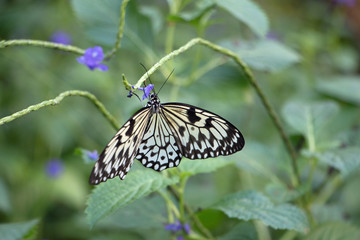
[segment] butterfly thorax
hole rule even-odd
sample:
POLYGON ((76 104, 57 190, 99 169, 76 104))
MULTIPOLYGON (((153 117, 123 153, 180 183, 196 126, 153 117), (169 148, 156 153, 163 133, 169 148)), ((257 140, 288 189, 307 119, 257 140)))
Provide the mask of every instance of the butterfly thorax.
POLYGON ((160 101, 157 95, 153 93, 150 95, 150 99, 147 104, 147 107, 151 107, 153 115, 155 113, 159 113, 160 105, 160 101))

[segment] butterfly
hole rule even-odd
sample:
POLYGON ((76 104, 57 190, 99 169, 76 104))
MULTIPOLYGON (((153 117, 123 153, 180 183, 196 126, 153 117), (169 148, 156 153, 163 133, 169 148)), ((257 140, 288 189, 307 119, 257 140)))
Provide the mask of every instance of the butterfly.
POLYGON ((119 130, 116 134, 110 141, 99 156, 91 173, 89 181, 91 185, 96 185, 109 179, 119 176, 122 181, 131 168, 135 158, 141 162, 144 166, 159 171, 178 166, 183 156, 190 159, 203 159, 216 157, 220 155, 229 155, 241 150, 245 146, 245 141, 241 132, 233 125, 223 118, 216 114, 198 107, 182 103, 169 103, 161 104, 156 92, 150 94, 149 88, 143 93, 149 100, 146 106, 137 111, 119 130))

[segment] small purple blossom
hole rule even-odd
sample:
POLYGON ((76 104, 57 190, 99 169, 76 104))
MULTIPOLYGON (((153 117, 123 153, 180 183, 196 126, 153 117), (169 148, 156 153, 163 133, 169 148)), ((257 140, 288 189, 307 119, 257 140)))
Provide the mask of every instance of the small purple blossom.
POLYGON ((182 225, 180 221, 178 220, 177 219, 175 223, 172 223, 165 225, 165 230, 171 231, 173 232, 177 232, 182 230, 182 225))
POLYGON ((51 178, 56 178, 60 176, 63 173, 64 169, 63 162, 61 160, 57 159, 52 159, 48 161, 45 167, 45 171, 47 175, 51 178))
POLYGON ((51 39, 50 37, 51 42, 57 43, 65 45, 70 45, 72 42, 71 36, 69 34, 64 31, 59 30, 52 34, 51 39))
POLYGON ((185 230, 186 235, 189 235, 190 233, 190 225, 186 223, 184 224, 183 224, 178 220, 177 219, 174 223, 170 223, 165 225, 165 230, 173 232, 171 233, 174 234, 179 234, 176 239, 179 240, 183 240, 184 238, 185 237, 180 234, 183 233, 185 230))
POLYGON ((349 7, 354 7, 356 4, 356 0, 333 0, 334 5, 335 4, 342 5, 349 7))
POLYGON ((91 70, 93 70, 97 68, 102 71, 107 71, 109 67, 101 63, 104 59, 104 55, 103 50, 100 46, 94 46, 96 47, 86 49, 84 55, 78 58, 77 59, 78 62, 87 66, 91 70))
POLYGON ((185 231, 187 235, 189 235, 191 230, 190 227, 191 226, 187 223, 186 222, 183 226, 183 228, 185 231))
POLYGON ((92 151, 94 152, 86 151, 87 158, 88 157, 93 160, 97 160, 99 156, 98 152, 97 151, 97 150, 92 151))
POLYGON ((133 96, 133 91, 129 91, 129 95, 128 93, 127 97, 130 98, 133 96))
POLYGON ((154 85, 152 84, 150 84, 144 88, 140 87, 137 89, 144 91, 143 98, 142 98, 143 100, 149 97, 150 92, 154 87, 154 85))

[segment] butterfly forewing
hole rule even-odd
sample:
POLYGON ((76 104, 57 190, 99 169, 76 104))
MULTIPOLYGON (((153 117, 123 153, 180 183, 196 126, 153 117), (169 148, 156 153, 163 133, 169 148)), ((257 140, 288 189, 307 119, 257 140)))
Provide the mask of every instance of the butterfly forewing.
POLYGON ((124 179, 131 166, 145 132, 145 128, 148 123, 151 114, 150 110, 147 106, 146 108, 141 109, 136 113, 122 126, 114 137, 110 141, 98 158, 92 171, 89 180, 90 184, 98 184, 116 176, 118 176, 122 179, 124 179))
POLYGON ((180 103, 167 103, 162 105, 160 105, 169 124, 177 136, 181 145, 182 152, 185 157, 192 159, 203 159, 211 157, 215 157, 221 155, 228 155, 236 152, 242 149, 245 143, 243 136, 238 129, 226 120, 219 116, 213 113, 203 109, 189 105, 180 103))

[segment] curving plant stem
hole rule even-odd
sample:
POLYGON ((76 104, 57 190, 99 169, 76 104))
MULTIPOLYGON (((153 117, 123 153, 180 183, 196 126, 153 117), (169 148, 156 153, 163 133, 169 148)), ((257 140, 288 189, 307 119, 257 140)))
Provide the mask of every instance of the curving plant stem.
POLYGON ((86 91, 72 90, 68 91, 63 92, 53 99, 43 101, 43 102, 33 105, 30 106, 22 110, 0 119, 0 125, 10 122, 18 118, 30 113, 34 111, 36 111, 44 107, 57 105, 58 104, 65 98, 71 96, 79 96, 84 97, 90 100, 99 110, 115 129, 119 129, 120 126, 115 119, 98 99, 92 94, 86 91))
POLYGON ((15 46, 34 46, 50 48, 57 50, 61 50, 66 52, 70 52, 82 55, 85 51, 82 49, 74 46, 68 45, 39 40, 21 39, 17 40, 4 40, 0 41, 0 48, 3 48, 15 46))
POLYGON ((122 3, 120 13, 119 27, 117 35, 117 37, 114 48, 107 53, 105 57, 106 59, 110 59, 120 48, 121 44, 121 40, 123 36, 124 26, 125 25, 126 7, 128 3, 131 0, 124 0, 122 3))
POLYGON ((220 53, 232 58, 240 67, 243 71, 247 79, 252 86, 255 90, 270 117, 278 131, 291 158, 291 164, 296 180, 295 186, 300 183, 300 177, 298 168, 297 164, 297 160, 295 151, 276 113, 258 84, 248 66, 240 59, 238 55, 231 51, 201 38, 194 38, 187 43, 183 46, 172 52, 162 58, 142 76, 134 86, 135 90, 136 89, 141 86, 142 83, 146 80, 148 76, 155 72, 159 67, 176 56, 188 50, 195 45, 200 44, 220 53))

